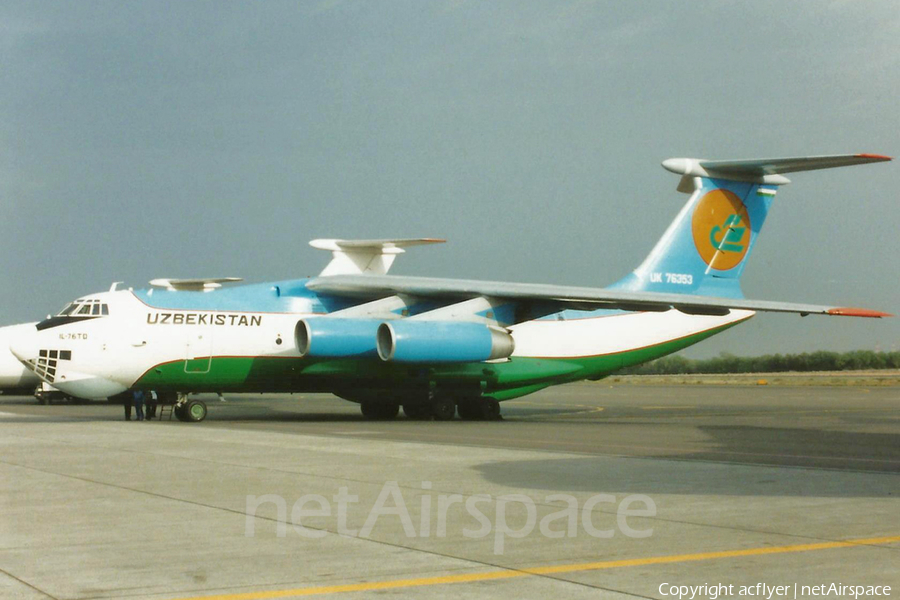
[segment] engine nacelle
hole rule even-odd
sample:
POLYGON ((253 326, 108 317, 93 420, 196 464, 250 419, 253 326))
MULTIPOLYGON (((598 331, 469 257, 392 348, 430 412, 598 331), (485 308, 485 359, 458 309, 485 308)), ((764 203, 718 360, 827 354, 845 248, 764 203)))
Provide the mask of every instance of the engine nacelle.
POLYGON ((379 357, 385 361, 412 363, 441 363, 476 362, 509 357, 513 352, 515 343, 512 336, 504 331, 489 327, 481 323, 451 321, 447 322, 404 320, 382 322, 377 329, 377 349, 379 357))
POLYGON ((332 358, 376 356, 376 334, 381 321, 374 319, 353 319, 317 317, 299 320, 295 327, 295 345, 301 357, 332 358))

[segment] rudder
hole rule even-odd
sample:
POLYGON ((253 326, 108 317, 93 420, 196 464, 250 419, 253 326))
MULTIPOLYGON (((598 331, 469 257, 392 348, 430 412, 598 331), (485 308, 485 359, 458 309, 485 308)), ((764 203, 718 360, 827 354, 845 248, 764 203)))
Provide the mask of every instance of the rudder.
POLYGON ((653 249, 640 266, 612 287, 624 290, 690 294, 737 298, 743 297, 739 282, 765 221, 779 185, 791 182, 782 173, 829 168, 889 160, 889 157, 867 154, 728 161, 714 161, 695 159, 669 159, 662 164, 668 170, 683 176, 677 190, 691 193, 690 198, 653 249))
POLYGON ((615 286, 623 289, 672 293, 683 293, 729 297, 742 297, 739 281, 763 225, 776 192, 774 186, 697 177, 696 188, 688 202, 644 261, 634 272, 615 286))

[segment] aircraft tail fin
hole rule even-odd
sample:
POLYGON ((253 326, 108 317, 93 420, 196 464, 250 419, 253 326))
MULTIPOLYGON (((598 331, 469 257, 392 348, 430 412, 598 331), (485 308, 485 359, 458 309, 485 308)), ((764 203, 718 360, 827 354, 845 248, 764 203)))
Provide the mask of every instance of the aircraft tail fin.
POLYGON ((662 163, 664 168, 682 176, 677 189, 691 197, 642 264, 613 287, 626 290, 693 294, 739 298, 743 296, 739 281, 766 218, 779 186, 791 183, 784 173, 832 168, 892 160, 885 156, 868 154, 741 160, 713 160, 684 158, 668 159, 662 163))

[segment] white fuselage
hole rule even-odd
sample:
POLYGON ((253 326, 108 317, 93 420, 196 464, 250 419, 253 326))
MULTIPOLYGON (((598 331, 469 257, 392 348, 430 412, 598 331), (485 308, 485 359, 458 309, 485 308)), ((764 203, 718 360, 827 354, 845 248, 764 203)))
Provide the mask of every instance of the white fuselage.
MULTIPOLYGON (((176 365, 198 381, 209 372, 213 357, 245 358, 272 357, 301 359, 293 337, 297 320, 318 314, 300 304, 297 312, 265 312, 158 308, 147 304, 130 291, 115 291, 91 295, 92 300, 109 306, 109 314, 67 322, 25 335, 17 335, 10 348, 20 360, 33 368, 41 378, 67 394, 85 398, 106 398, 130 389, 150 371, 162 365, 176 365)), ((524 322, 509 328, 516 344, 512 359, 520 358, 578 359, 628 352, 691 336, 744 320, 754 313, 747 311, 733 311, 725 316, 694 316, 671 310, 666 312, 578 313, 561 313, 553 317, 524 322)))

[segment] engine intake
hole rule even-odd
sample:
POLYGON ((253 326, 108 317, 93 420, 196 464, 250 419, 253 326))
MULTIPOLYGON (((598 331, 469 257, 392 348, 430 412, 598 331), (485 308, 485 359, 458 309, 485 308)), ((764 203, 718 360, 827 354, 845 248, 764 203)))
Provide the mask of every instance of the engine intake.
POLYGON ((333 358, 376 356, 376 334, 380 321, 373 319, 348 319, 319 317, 299 320, 295 327, 295 345, 301 357, 310 357, 333 358))
POLYGON ((511 335, 504 331, 489 327, 481 323, 400 320, 382 323, 377 328, 377 351, 380 358, 386 362, 423 363, 440 363, 477 362, 509 357, 513 353, 515 344, 511 335))

